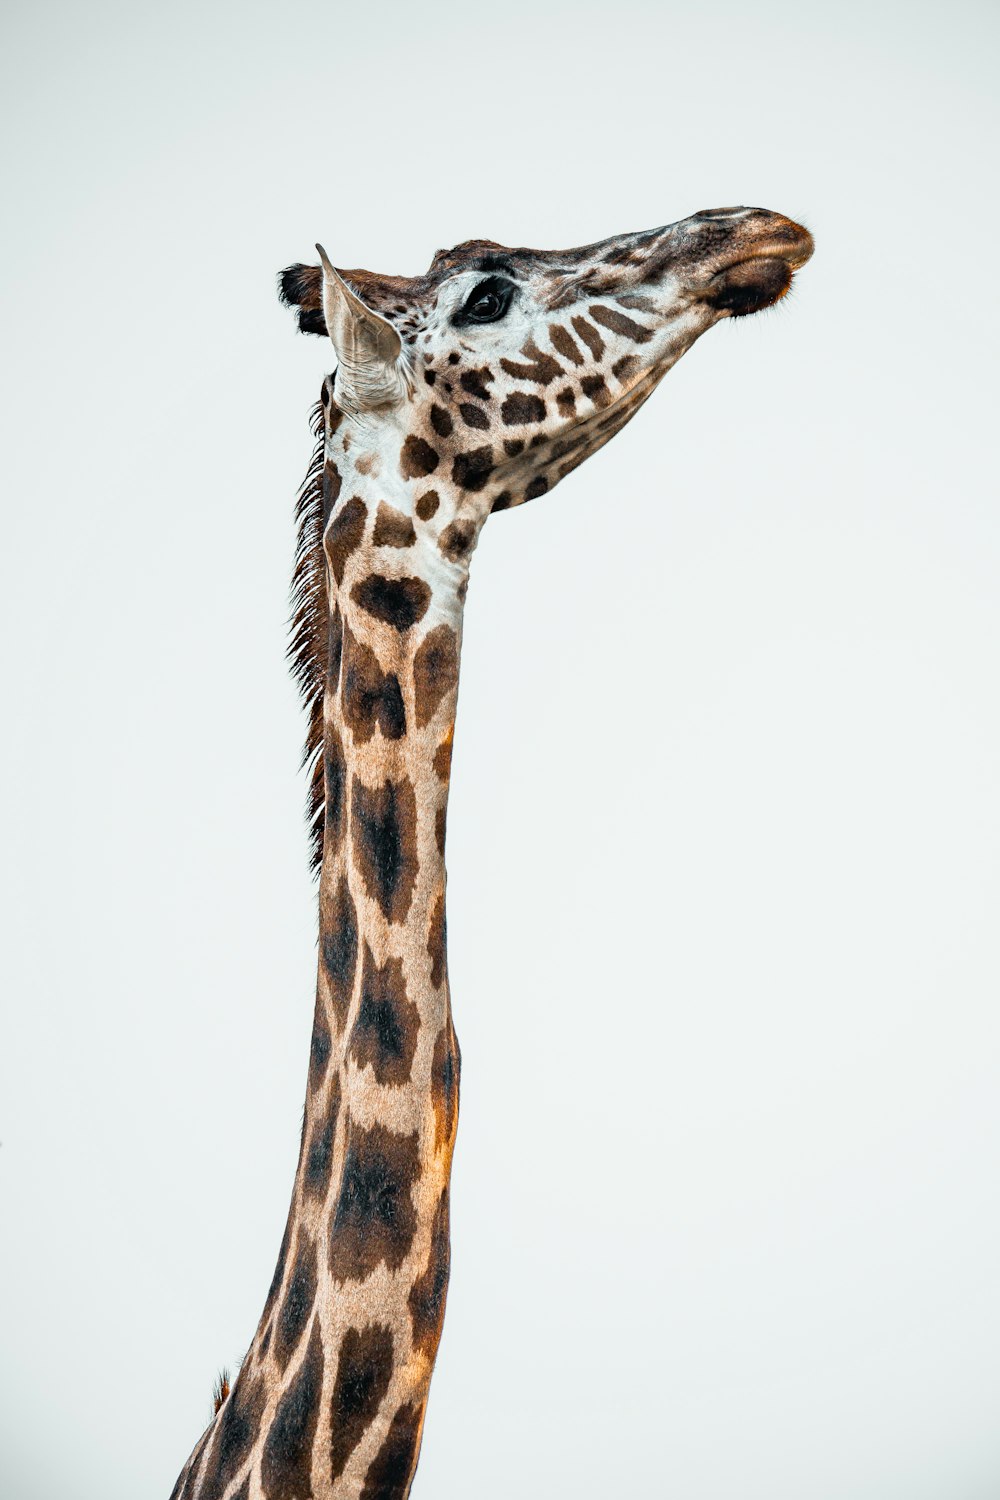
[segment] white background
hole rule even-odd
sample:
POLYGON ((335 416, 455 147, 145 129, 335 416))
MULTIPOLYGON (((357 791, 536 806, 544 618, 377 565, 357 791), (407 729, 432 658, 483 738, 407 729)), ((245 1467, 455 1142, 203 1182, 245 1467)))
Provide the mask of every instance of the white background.
POLYGON ((275 300, 274 274, 322 239, 338 264, 417 274, 438 247, 478 234, 512 244, 571 245, 738 202, 778 209, 810 225, 818 252, 780 309, 704 337, 625 432, 551 496, 490 522, 472 570, 449 839, 451 976, 465 1071, 454 1189, 454 1274, 414 1500, 644 1496, 694 1500, 993 1500, 1000 1492, 1000 1223, 998 515, 995 470, 997 311, 996 8, 985 3, 525 4, 99 4, 8 6, 2 66, 6 184, 2 593, 5 708, 0 1487, 7 1500, 163 1500, 209 1413, 213 1374, 249 1344, 276 1258, 296 1157, 313 991, 314 917, 295 765, 303 726, 283 661, 294 491, 309 459, 308 411, 331 357, 275 300))

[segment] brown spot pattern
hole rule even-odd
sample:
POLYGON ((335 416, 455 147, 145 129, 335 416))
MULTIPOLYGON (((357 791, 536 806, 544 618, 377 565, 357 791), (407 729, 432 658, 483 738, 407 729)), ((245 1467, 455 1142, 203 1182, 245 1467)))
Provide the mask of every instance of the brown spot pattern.
POLYGON ((453 419, 447 410, 435 402, 430 409, 430 420, 436 434, 442 437, 448 437, 453 429, 453 419))
POLYGON ((371 1065, 377 1083, 398 1087, 409 1079, 417 1044, 420 1021, 419 1009, 408 998, 401 958, 389 958, 383 966, 378 965, 367 943, 364 948, 360 1002, 349 1051, 360 1068, 371 1065))
POLYGON ((329 616, 327 636, 327 646, 328 650, 327 671, 328 686, 334 687, 339 681, 343 644, 343 625, 339 607, 335 602, 329 616))
POLYGON ((557 352, 578 366, 583 364, 585 358, 569 331, 562 324, 554 323, 549 325, 549 332, 552 343, 557 352))
POLYGON ((324 792, 323 803, 324 825, 324 840, 328 847, 335 850, 343 837, 345 825, 346 763, 342 744, 335 725, 329 722, 325 725, 325 741, 323 759, 324 792))
POLYGON ((435 1214, 427 1263, 423 1272, 412 1287, 409 1298, 413 1346, 432 1359, 439 1344, 443 1323, 450 1268, 449 1220, 449 1194, 447 1185, 442 1191, 435 1214))
POLYGON ((398 1270, 409 1252, 417 1223, 411 1190, 421 1174, 417 1131, 405 1136, 394 1135, 378 1124, 368 1131, 351 1120, 339 1195, 332 1219, 330 1245, 330 1273, 337 1281, 362 1281, 382 1262, 393 1271, 398 1270))
POLYGON ((447 781, 450 775, 453 747, 453 730, 449 729, 448 733, 438 746, 435 752, 433 764, 435 772, 442 781, 447 781))
POLYGON ((373 543, 377 546, 388 546, 396 548, 405 548, 413 545, 416 539, 416 533, 411 519, 400 511, 381 502, 378 509, 373 534, 373 543))
POLYGON ((357 548, 362 540, 367 513, 364 503, 359 497, 354 497, 346 503, 328 526, 325 545, 335 579, 339 585, 343 580, 347 559, 357 548))
POLYGON ((474 547, 476 536, 476 529, 472 520, 455 520, 441 534, 438 544, 440 552, 451 561, 456 562, 460 561, 470 554, 474 547))
POLYGON ((620 336, 627 337, 637 343, 646 343, 652 338, 654 330, 635 321, 623 313, 597 303, 589 308, 590 315, 597 323, 620 336))
POLYGON ((419 497, 415 507, 417 516, 424 521, 430 520, 439 508, 440 500, 437 490, 428 490, 419 497))
POLYGON ((317 1123, 309 1139, 303 1171, 303 1183, 305 1192, 313 1198, 325 1198, 333 1166, 336 1131, 340 1111, 341 1095, 339 1075, 334 1074, 331 1083, 330 1094, 325 1114, 317 1123))
POLYGON ((612 365, 612 374, 622 383, 640 367, 640 359, 634 355, 624 355, 612 365))
POLYGON ((599 408, 605 407, 612 399, 608 391, 604 377, 600 375, 593 375, 581 379, 581 387, 583 394, 599 408))
POLYGON ((216 1435, 213 1447, 207 1458, 201 1481, 202 1493, 221 1493, 233 1479, 248 1455, 257 1436, 264 1396, 262 1381, 241 1372, 223 1407, 215 1425, 216 1435))
POLYGON ((489 445, 456 455, 452 468, 452 478, 459 487, 468 491, 479 491, 484 487, 494 467, 492 449, 489 445))
POLYGON ((446 925, 444 892, 440 892, 432 909, 429 925, 427 941, 427 951, 431 959, 431 983, 436 988, 440 986, 444 979, 446 970, 446 925))
POLYGON ((528 339, 523 348, 523 352, 527 358, 526 362, 520 363, 504 357, 500 361, 502 368, 516 379, 533 381, 545 386, 564 373, 561 365, 551 356, 542 352, 533 339, 528 339))
POLYGON ((477 369, 464 372, 460 378, 460 385, 464 391, 482 401, 487 402, 491 400, 491 394, 487 385, 495 379, 491 370, 485 366, 477 369))
POLYGON ((448 624, 441 624, 428 632, 414 655, 413 674, 416 723, 421 729, 428 724, 445 698, 457 689, 459 674, 459 647, 456 632, 448 624))
POLYGON ((466 426, 476 429, 484 430, 489 427, 489 418, 482 408, 470 402, 462 402, 459 406, 459 411, 466 426))
POLYGON ((330 1031, 326 1021, 325 1010, 318 989, 317 991, 310 1051, 309 1078, 309 1088, 314 1094, 320 1087, 325 1077, 330 1055, 332 1043, 330 1031))
POLYGON ((370 615, 402 632, 418 622, 426 612, 431 598, 430 586, 422 579, 414 577, 392 578, 377 574, 371 574, 353 586, 351 598, 370 615))
POLYGON ((342 488, 342 479, 338 468, 332 460, 327 459, 324 464, 322 482, 323 517, 328 518, 337 502, 342 488))
POLYGON ((332 1477, 335 1481, 343 1472, 349 1458, 376 1417, 390 1383, 393 1369, 393 1337, 389 1327, 377 1324, 363 1329, 347 1328, 340 1347, 337 1370, 331 1400, 332 1435, 331 1446, 332 1477))
POLYGON ((578 336, 587 346, 594 360, 598 361, 602 358, 604 351, 604 343, 597 329, 582 316, 578 315, 572 318, 572 325, 578 336))
POLYGON ((405 441, 400 454, 400 469, 404 478, 417 478, 430 474, 437 468, 439 456, 436 450, 422 438, 410 434, 405 441))
POLYGON ((450 1018, 443 1027, 436 1041, 432 1063, 432 1100, 435 1116, 435 1151, 454 1137, 458 1105, 460 1073, 460 1050, 450 1018))
POLYGON ((355 743, 366 744, 378 728, 387 740, 398 740, 405 734, 406 726, 405 710, 398 678, 394 673, 384 673, 374 652, 365 644, 357 639, 345 625, 342 706, 344 719, 351 729, 355 743))
POLYGON ((387 780, 379 787, 369 789, 355 776, 352 785, 352 845, 355 862, 370 898, 376 900, 390 924, 403 921, 409 910, 418 867, 416 831, 417 817, 414 787, 407 777, 397 781, 387 780))
POLYGON ((306 1356, 278 1404, 263 1448, 261 1478, 267 1500, 299 1500, 312 1495, 312 1447, 318 1421, 324 1362, 319 1316, 314 1318, 306 1356))
POLYGON ((316 1251, 315 1242, 303 1232, 299 1240, 296 1257, 282 1305, 277 1317, 274 1344, 275 1356, 283 1373, 299 1342, 315 1300, 317 1282, 316 1251))
POLYGON ((546 412, 545 402, 536 395, 516 392, 507 397, 501 407, 501 415, 505 425, 520 425, 539 422, 544 419, 546 412))
POLYGON ((356 907, 345 875, 341 873, 334 893, 328 898, 321 892, 322 956, 331 998, 339 1026, 344 1026, 353 988, 358 952, 358 923, 356 907))
POLYGON ((283 1281, 284 1271, 291 1239, 292 1227, 291 1222, 292 1214, 290 1210, 281 1241, 278 1257, 270 1285, 262 1317, 266 1318, 274 1304, 283 1281))
POLYGON ((400 1407, 393 1418, 387 1437, 369 1468, 359 1500, 397 1500, 408 1493, 410 1479, 416 1464, 420 1445, 423 1411, 411 1402, 400 1407))

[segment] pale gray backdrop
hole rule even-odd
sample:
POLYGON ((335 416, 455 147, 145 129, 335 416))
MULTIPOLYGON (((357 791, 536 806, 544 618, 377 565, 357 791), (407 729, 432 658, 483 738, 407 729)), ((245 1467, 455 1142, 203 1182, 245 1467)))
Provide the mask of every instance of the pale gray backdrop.
POLYGON ((985 3, 527 4, 98 4, 8 5, 3 50, 4 186, 4 889, 0 1492, 8 1500, 163 1500, 208 1415, 213 1374, 249 1343, 273 1268, 296 1157, 313 988, 314 921, 295 766, 303 726, 283 662, 293 494, 309 457, 307 414, 331 355, 276 303, 274 274, 323 239, 337 263, 416 274, 438 247, 472 235, 558 247, 742 202, 803 218, 819 247, 786 305, 703 338, 628 429, 550 497, 490 522, 473 566, 450 824, 450 968, 466 1069, 454 1191, 454 1277, 415 1500, 644 1496, 706 1500, 991 1500, 1000 1493, 1000 1112, 998 1022, 1000 523, 994 474, 997 346, 996 7, 985 3))

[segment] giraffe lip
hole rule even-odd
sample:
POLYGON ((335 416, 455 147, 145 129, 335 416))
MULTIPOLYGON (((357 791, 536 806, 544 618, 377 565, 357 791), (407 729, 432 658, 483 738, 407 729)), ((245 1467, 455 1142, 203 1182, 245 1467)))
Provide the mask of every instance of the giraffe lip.
POLYGON ((814 239, 808 230, 791 220, 780 220, 777 224, 769 223, 756 242, 733 247, 735 253, 730 261, 719 269, 712 278, 713 282, 732 273, 761 261, 781 261, 791 273, 801 268, 811 257, 814 251, 814 239))
POLYGON ((706 301, 717 310, 735 316, 745 316, 773 305, 788 293, 795 271, 809 260, 813 250, 812 236, 798 226, 790 226, 796 230, 795 238, 789 236, 760 245, 719 270, 711 279, 705 294, 706 301))
POLYGON ((811 258, 814 250, 814 240, 809 231, 793 221, 786 219, 768 227, 757 244, 739 257, 740 261, 762 258, 775 258, 785 261, 792 271, 797 270, 811 258))

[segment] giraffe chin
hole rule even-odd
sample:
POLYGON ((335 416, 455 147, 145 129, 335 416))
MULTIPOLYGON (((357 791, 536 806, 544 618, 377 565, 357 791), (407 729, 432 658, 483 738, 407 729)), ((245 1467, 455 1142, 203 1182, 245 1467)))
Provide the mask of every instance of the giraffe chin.
POLYGON ((773 305, 786 295, 792 283, 793 268, 785 259, 772 256, 757 256, 728 267, 713 278, 706 295, 706 300, 711 307, 733 317, 748 316, 773 305))

